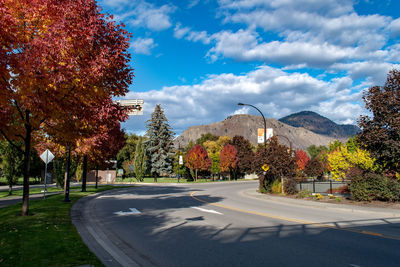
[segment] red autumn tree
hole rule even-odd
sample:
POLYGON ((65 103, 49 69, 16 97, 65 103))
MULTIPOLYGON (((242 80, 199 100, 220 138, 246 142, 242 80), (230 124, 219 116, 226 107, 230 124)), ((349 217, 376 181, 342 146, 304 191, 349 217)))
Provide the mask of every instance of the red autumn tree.
POLYGON ((231 180, 231 173, 237 168, 238 158, 238 152, 234 145, 228 144, 226 144, 223 148, 220 153, 220 160, 219 167, 222 172, 224 172, 229 171, 230 175, 229 176, 229 180, 231 180))
POLYGON ((307 163, 310 160, 307 154, 307 153, 300 149, 296 151, 295 156, 297 166, 297 170, 304 170, 307 163))
POLYGON ((188 168, 195 171, 195 175, 194 180, 197 181, 197 174, 198 170, 208 170, 211 166, 212 162, 208 155, 207 151, 201 146, 199 145, 194 145, 188 152, 185 156, 184 158, 185 164, 188 168))
POLYGON ((51 135, 69 145, 73 144, 77 138, 90 136, 95 129, 92 119, 94 108, 112 96, 120 96, 127 92, 132 76, 132 70, 128 67, 129 55, 127 51, 129 44, 129 34, 118 24, 101 14, 95 1, 79 0, 64 1, 50 0, 0 0, 1 29, 0 34, 0 73, 1 77, 0 106, 1 113, 0 134, 12 144, 17 140, 23 141, 24 145, 21 149, 24 154, 24 182, 22 214, 28 215, 29 193, 29 157, 33 138, 39 133, 51 135))
POLYGON ((251 174, 252 166, 254 158, 254 153, 252 149, 252 145, 247 139, 242 136, 234 136, 231 141, 230 144, 232 144, 237 150, 237 155, 238 159, 237 166, 235 173, 235 175, 238 174, 242 176, 247 173, 247 174, 251 174))

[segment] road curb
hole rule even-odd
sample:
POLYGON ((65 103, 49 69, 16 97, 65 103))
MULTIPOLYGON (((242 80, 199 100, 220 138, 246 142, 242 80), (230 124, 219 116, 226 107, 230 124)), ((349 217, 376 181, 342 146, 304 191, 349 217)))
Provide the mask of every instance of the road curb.
POLYGON ((329 209, 342 211, 362 213, 369 213, 367 214, 375 213, 379 214, 383 216, 394 217, 400 217, 400 210, 388 208, 367 207, 363 207, 354 205, 342 204, 336 204, 312 201, 299 199, 294 199, 278 196, 273 196, 260 193, 253 189, 249 189, 241 191, 240 190, 240 194, 254 199, 258 199, 266 201, 271 201, 283 204, 303 206, 302 207, 306 206, 317 209, 329 209))
POLYGON ((87 246, 99 259, 105 266, 109 267, 130 266, 134 267, 139 266, 154 266, 151 261, 143 256, 133 248, 123 242, 115 233, 108 231, 95 214, 95 205, 93 201, 99 196, 108 194, 120 190, 126 190, 126 188, 118 188, 116 189, 108 190, 83 197, 76 201, 72 207, 70 213, 72 223, 74 224, 78 232, 87 246))

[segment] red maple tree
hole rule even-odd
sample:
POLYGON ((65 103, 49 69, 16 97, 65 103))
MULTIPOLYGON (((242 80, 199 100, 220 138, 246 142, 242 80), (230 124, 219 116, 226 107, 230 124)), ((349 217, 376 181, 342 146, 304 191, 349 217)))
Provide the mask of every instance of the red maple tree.
POLYGON ((238 158, 238 152, 234 145, 228 144, 226 144, 223 148, 220 153, 220 162, 219 167, 221 171, 225 172, 229 171, 230 175, 229 176, 229 180, 231 180, 231 173, 237 168, 238 158))
POLYGON ((79 0, 62 1, 52 0, 0 0, 0 84, 0 135, 12 144, 17 140, 23 141, 24 145, 21 149, 24 154, 24 182, 22 215, 28 215, 29 193, 29 178, 30 152, 32 144, 38 134, 50 135, 70 145, 80 138, 90 136, 96 128, 94 113, 105 99, 115 96, 120 96, 126 93, 133 76, 132 71, 128 65, 130 57, 127 51, 129 47, 129 34, 118 24, 102 14, 95 1, 79 0))
POLYGON ((208 157, 208 153, 207 152, 203 147, 199 145, 195 145, 188 151, 184 158, 185 164, 186 166, 192 170, 195 170, 195 175, 194 180, 197 181, 197 174, 198 170, 209 170, 212 164, 212 160, 208 157))
POLYGON ((300 149, 296 151, 295 156, 296 163, 298 168, 296 169, 300 170, 304 170, 307 163, 310 159, 307 154, 307 153, 300 149))

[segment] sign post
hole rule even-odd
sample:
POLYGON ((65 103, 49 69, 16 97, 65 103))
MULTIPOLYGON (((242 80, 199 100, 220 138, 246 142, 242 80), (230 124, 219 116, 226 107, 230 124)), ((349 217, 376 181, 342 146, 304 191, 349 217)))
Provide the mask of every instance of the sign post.
POLYGON ((47 164, 51 162, 54 158, 55 157, 50 150, 46 149, 40 156, 40 158, 44 161, 45 165, 44 185, 44 189, 43 191, 44 195, 44 199, 46 197, 46 193, 47 187, 46 189, 47 179, 47 164))
POLYGON ((181 170, 180 169, 183 164, 183 156, 181 155, 179 155, 179 160, 178 175, 178 184, 180 181, 180 174, 181 170))

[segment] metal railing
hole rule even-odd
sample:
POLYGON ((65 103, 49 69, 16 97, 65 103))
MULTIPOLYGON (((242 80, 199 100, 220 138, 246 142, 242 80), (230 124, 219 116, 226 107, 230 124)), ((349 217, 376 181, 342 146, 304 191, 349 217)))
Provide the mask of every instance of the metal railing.
POLYGON ((349 181, 324 181, 322 182, 313 180, 311 181, 297 183, 297 190, 300 191, 307 190, 312 192, 312 193, 333 194, 344 194, 348 193, 346 189, 349 185, 349 181))

